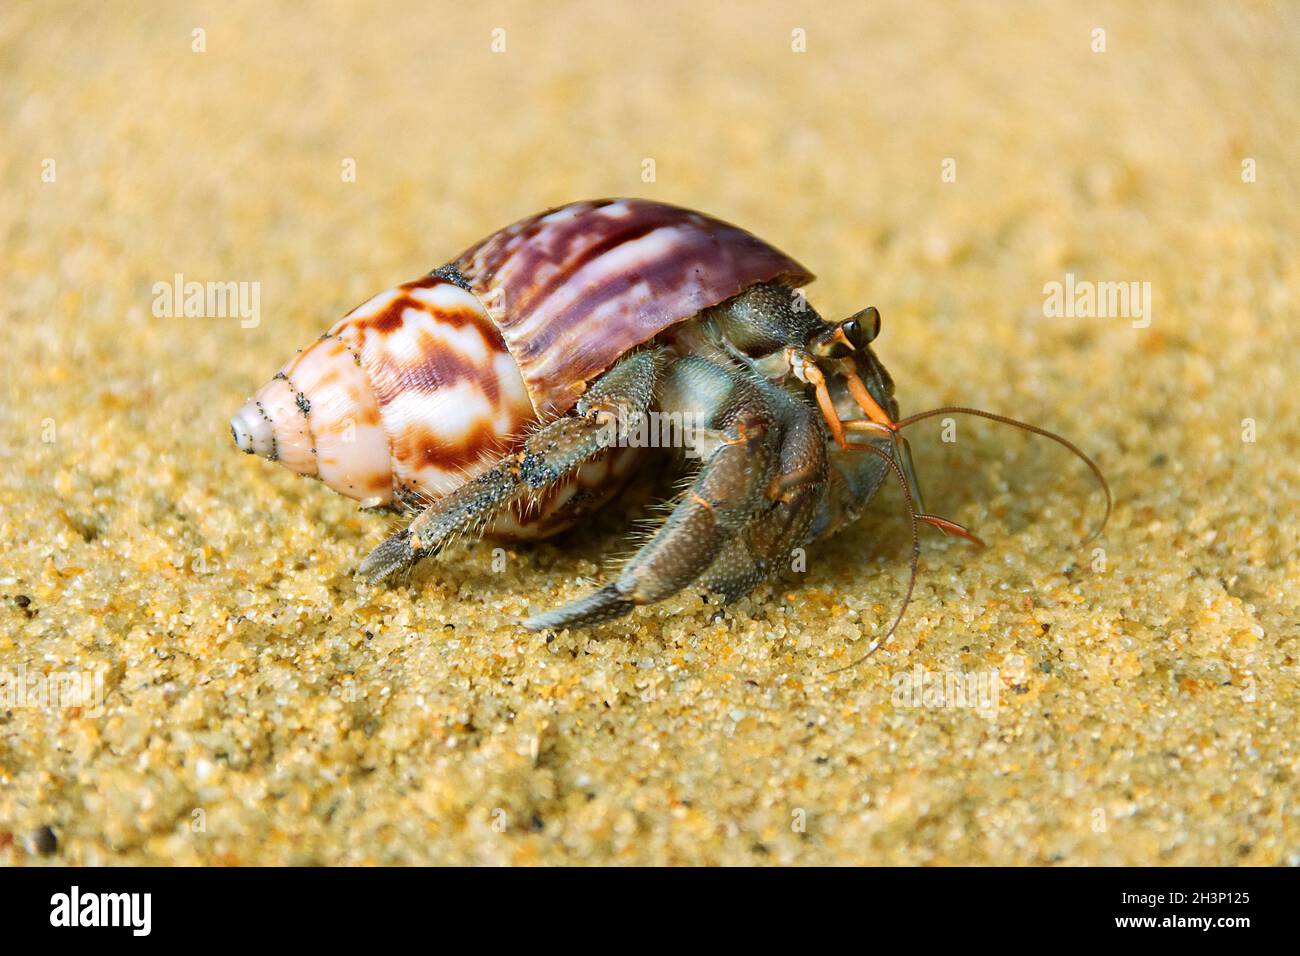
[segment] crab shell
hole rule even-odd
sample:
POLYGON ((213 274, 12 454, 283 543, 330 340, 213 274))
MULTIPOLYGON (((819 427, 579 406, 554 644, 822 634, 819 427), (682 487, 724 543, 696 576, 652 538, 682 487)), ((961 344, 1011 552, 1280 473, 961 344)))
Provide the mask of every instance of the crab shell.
MULTIPOLYGON (((625 353, 674 325, 758 283, 778 278, 795 287, 813 278, 791 258, 739 228, 689 210, 640 199, 577 202, 534 216, 492 234, 434 273, 385 291, 350 312, 312 345, 301 351, 231 419, 232 433, 241 450, 263 455, 370 506, 411 503, 439 498, 483 471, 520 442, 532 424, 562 415, 573 406, 590 382, 625 353)), ((528 516, 505 517, 493 531, 515 538, 555 533, 623 484, 634 467, 637 449, 619 449, 584 466, 528 516)))

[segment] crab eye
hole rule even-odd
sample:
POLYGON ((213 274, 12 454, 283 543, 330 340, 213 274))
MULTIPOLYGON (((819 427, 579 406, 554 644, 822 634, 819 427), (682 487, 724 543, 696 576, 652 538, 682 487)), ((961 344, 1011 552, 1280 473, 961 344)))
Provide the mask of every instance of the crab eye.
POLYGON ((875 307, 871 306, 850 317, 841 324, 856 349, 864 348, 879 335, 881 328, 881 318, 879 310, 875 307))

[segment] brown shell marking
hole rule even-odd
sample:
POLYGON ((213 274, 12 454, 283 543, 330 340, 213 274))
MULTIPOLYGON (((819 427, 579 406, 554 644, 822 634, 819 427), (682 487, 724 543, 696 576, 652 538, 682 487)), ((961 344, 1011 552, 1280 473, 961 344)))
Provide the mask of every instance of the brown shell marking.
POLYGON ((269 457, 304 475, 322 478, 334 490, 372 505, 439 497, 490 466, 502 452, 514 446, 535 419, 525 384, 497 328, 474 295, 445 278, 426 276, 382 293, 352 311, 312 345, 300 352, 232 418, 232 431, 239 448, 269 457))
POLYGON ((280 377, 295 391, 295 404, 304 427, 310 428, 317 476, 330 487, 356 499, 386 503, 392 495, 391 465, 388 460, 388 441, 382 430, 379 410, 364 372, 353 359, 345 343, 340 339, 326 336, 302 351, 281 370, 280 377))
POLYGON ((524 384, 499 332, 474 296, 442 277, 427 276, 378 295, 342 319, 327 335, 344 343, 368 379, 389 444, 395 490, 433 497, 447 493, 487 467, 522 434, 534 417, 524 384))
POLYGON ((486 307, 518 364, 538 417, 549 418, 569 410, 591 380, 630 349, 654 337, 668 327, 761 282, 779 278, 796 287, 812 280, 812 274, 792 259, 744 230, 690 210, 636 198, 577 202, 525 219, 492 235, 466 251, 452 263, 486 307))

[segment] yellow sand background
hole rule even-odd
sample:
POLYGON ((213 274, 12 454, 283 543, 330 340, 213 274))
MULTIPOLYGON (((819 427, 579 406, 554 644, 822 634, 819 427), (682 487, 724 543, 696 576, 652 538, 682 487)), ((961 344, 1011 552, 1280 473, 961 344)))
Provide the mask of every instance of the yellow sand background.
POLYGON ((5 4, 0 8, 0 345, 0 676, 101 672, 104 708, 0 706, 0 863, 501 863, 1276 864, 1300 860, 1296 589, 1300 439, 1297 234, 1300 30, 1296 4, 693 3, 5 4), (367 295, 431 269, 482 235, 545 206, 598 195, 637 195, 700 208, 754 230, 819 273, 810 301, 832 319, 875 303, 886 317, 879 348, 908 410, 961 400, 1060 428, 1101 460, 1118 500, 1104 539, 1083 543, 1101 503, 1084 469, 1051 444, 966 419, 948 444, 934 421, 914 433, 929 505, 987 536, 986 552, 928 532, 917 598, 893 643, 858 672, 828 677, 892 617, 905 585, 908 538, 892 489, 854 530, 809 551, 808 564, 721 614, 695 591, 590 633, 525 634, 516 619, 587 591, 627 549, 623 515, 555 544, 509 550, 500 572, 486 543, 429 564, 408 588, 365 589, 351 571, 389 525, 320 486, 232 449, 227 418, 285 359, 367 295), (1154 307, 1149 328, 1128 318, 1044 318, 1043 287, 1070 274, 1086 280, 1150 282, 1154 307), (154 317, 152 285, 174 277, 260 282, 261 320, 154 317), (972 675, 998 690, 996 711, 908 704, 898 683, 916 671, 972 675))

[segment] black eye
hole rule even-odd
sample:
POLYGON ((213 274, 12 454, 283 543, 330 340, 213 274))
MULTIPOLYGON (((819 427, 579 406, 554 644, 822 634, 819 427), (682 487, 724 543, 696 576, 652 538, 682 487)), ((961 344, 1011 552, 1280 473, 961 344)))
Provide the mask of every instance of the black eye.
POLYGON ((880 314, 877 308, 873 306, 859 312, 847 319, 839 323, 839 328, 847 342, 856 350, 863 349, 878 336, 881 323, 880 314))
POLYGON ((881 328, 881 316, 877 307, 871 306, 854 316, 853 319, 861 323, 865 337, 863 344, 869 343, 879 336, 881 328))

